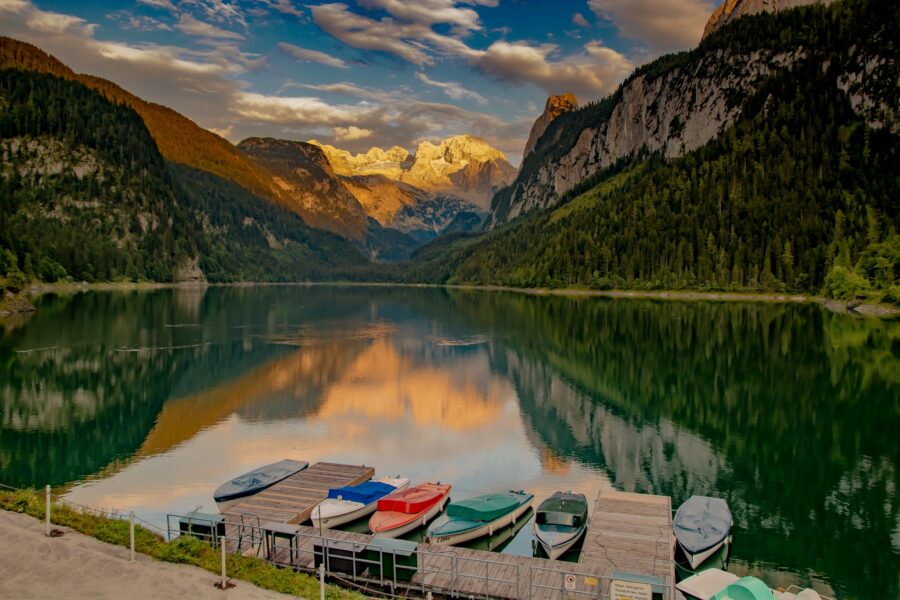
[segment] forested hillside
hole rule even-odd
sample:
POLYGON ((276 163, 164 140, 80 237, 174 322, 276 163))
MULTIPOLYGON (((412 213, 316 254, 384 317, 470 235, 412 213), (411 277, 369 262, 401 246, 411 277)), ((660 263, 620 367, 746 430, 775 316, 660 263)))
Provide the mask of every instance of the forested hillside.
POLYGON ((333 266, 347 267, 365 263, 364 258, 345 241, 330 234, 311 230, 294 214, 261 201, 239 187, 214 176, 184 167, 169 166, 160 154, 141 117, 130 107, 112 102, 79 82, 41 73, 3 68, 0 72, 0 204, 0 273, 7 287, 19 287, 29 280, 55 281, 68 278, 80 281, 146 280, 159 281, 206 279, 214 281, 249 280, 294 280, 325 276, 333 266))
MULTIPOLYGON (((884 30, 871 3, 836 3, 818 35, 796 16, 762 15, 742 19, 709 38, 704 46, 715 52, 726 40, 751 52, 751 40, 777 34, 773 22, 791 26, 779 34, 787 41, 798 36, 831 50, 772 73, 742 104, 738 121, 711 142, 682 157, 667 161, 660 153, 623 160, 585 182, 596 187, 562 205, 517 219, 475 243, 449 245, 451 255, 439 264, 461 263, 447 278, 450 282, 552 287, 577 286, 600 288, 766 290, 818 291, 824 288, 837 295, 852 295, 870 286, 889 290, 900 273, 900 138, 886 126, 872 128, 841 87, 840 74, 847 71, 846 62, 858 60, 854 52, 840 52, 861 38, 872 44, 875 33, 884 30)), ((865 83, 868 95, 896 108, 897 92, 881 78, 897 80, 896 41, 881 36, 882 52, 893 60, 879 64, 865 83)), ((646 73, 666 68, 675 58, 665 58, 642 69, 646 73)), ((603 103, 588 110, 602 110, 603 103)))

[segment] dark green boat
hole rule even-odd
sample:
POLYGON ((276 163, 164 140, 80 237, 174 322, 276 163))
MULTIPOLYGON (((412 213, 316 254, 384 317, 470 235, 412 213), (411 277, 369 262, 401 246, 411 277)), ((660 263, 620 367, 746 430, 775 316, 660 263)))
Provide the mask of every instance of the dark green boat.
POLYGON ((548 557, 555 560, 574 547, 585 533, 588 522, 588 505, 586 497, 582 494, 575 494, 571 492, 557 492, 540 504, 537 510, 534 525, 534 536, 548 557))

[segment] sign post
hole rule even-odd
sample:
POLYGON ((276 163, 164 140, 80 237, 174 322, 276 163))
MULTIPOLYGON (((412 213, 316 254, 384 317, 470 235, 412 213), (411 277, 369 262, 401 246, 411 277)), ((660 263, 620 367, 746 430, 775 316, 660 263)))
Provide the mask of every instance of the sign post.
POLYGON ((652 600, 652 586, 648 583, 623 580, 612 580, 610 587, 610 600, 652 600))

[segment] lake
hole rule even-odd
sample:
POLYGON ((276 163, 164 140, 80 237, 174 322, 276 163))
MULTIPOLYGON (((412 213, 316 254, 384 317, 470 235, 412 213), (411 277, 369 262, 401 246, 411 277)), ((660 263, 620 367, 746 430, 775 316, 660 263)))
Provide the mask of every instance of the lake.
MULTIPOLYGON (((496 490, 525 489, 541 499, 557 490, 581 491, 592 501, 601 487, 670 495, 676 507, 694 493, 726 498, 735 514, 732 572, 762 576, 771 586, 799 583, 841 599, 900 598, 900 324, 833 314, 816 305, 694 302, 562 297, 449 289, 301 286, 81 293, 70 297, 43 296, 30 320, 4 330, 0 344, 0 483, 16 486, 53 485, 72 502, 129 511, 163 526, 166 514, 215 509, 211 493, 222 481, 262 464, 286 458, 374 465, 377 473, 453 483, 455 500, 496 490)), ((530 554, 532 532, 529 525, 501 544, 503 552, 530 554)))

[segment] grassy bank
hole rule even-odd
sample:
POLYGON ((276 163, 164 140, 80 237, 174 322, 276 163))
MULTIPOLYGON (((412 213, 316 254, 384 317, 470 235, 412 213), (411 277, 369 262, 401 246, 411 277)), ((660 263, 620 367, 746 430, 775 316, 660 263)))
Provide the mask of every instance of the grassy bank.
MULTIPOLYGON (((232 579, 245 581, 265 589, 306 598, 318 598, 320 585, 315 577, 274 566, 260 559, 235 555, 227 555, 227 575, 232 579)), ((136 551, 162 561, 199 567, 215 573, 221 572, 220 554, 208 544, 195 538, 181 537, 169 542, 150 530, 135 526, 135 543, 136 551)), ((51 511, 52 524, 61 525, 104 542, 128 548, 129 544, 129 523, 121 519, 105 517, 77 510, 63 504, 53 504, 51 511)), ((45 519, 44 496, 34 491, 0 491, 0 509, 29 515, 39 519, 45 519)), ((325 596, 330 600, 363 600, 363 595, 335 586, 328 585, 325 596)))

